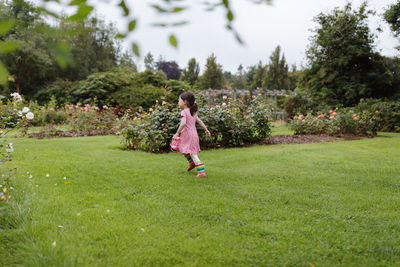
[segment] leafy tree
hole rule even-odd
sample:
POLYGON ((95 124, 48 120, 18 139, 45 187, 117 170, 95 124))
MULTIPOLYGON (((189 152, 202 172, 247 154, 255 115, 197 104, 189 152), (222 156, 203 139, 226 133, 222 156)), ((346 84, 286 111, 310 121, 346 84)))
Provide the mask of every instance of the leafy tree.
POLYGON ((216 58, 213 53, 209 58, 208 56, 207 62, 205 67, 205 71, 200 80, 198 86, 202 89, 209 89, 207 88, 219 89, 223 88, 225 84, 224 74, 223 73, 222 66, 218 64, 217 65, 216 58))
POLYGON ((275 50, 270 57, 270 62, 268 65, 267 73, 264 78, 263 82, 263 86, 270 90, 278 90, 289 89, 288 65, 283 54, 281 58, 281 47, 277 46, 275 50))
POLYGON ((358 103, 360 98, 379 97, 384 95, 383 88, 390 87, 390 76, 383 63, 383 59, 378 53, 374 52, 374 36, 370 31, 368 24, 368 16, 373 13, 367 10, 367 3, 362 4, 358 10, 353 10, 350 2, 341 10, 336 8, 331 12, 327 14, 320 13, 315 19, 318 25, 310 47, 307 53, 310 69, 305 70, 302 80, 301 85, 309 89, 311 93, 315 95, 319 101, 325 101, 329 104, 334 105, 340 103, 347 105, 353 105, 358 103))
POLYGON ((144 61, 146 70, 154 70, 155 68, 154 58, 152 54, 150 52, 145 56, 144 61))
POLYGON ((199 77, 200 70, 199 63, 198 64, 195 58, 191 58, 188 63, 188 67, 183 70, 181 79, 186 82, 193 86, 197 81, 199 77))
POLYGON ((179 65, 174 61, 170 61, 160 60, 155 63, 157 69, 165 73, 168 80, 172 79, 177 80, 179 80, 182 71, 181 70, 179 67, 179 65))
POLYGON ((237 74, 235 76, 233 86, 236 89, 245 89, 246 87, 245 73, 244 68, 242 64, 240 64, 238 68, 237 74))
POLYGON ((248 73, 248 78, 247 80, 248 88, 251 90, 259 88, 262 88, 264 79, 266 78, 267 72, 267 66, 264 66, 260 60, 258 64, 258 65, 251 68, 248 73))
POLYGON ((399 36, 400 34, 400 2, 398 1, 397 3, 392 5, 388 8, 384 14, 384 18, 389 25, 390 25, 391 29, 395 34, 397 36, 399 36))

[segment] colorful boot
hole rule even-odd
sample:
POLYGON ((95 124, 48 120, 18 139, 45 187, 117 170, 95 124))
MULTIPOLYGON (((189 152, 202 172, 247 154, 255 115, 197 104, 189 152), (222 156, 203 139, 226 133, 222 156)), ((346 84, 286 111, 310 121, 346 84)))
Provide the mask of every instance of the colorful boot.
POLYGON ((205 168, 205 167, 204 163, 199 163, 201 164, 197 165, 196 164, 197 174, 198 172, 197 177, 206 177, 205 168))
POLYGON ((196 167, 196 166, 190 155, 191 154, 186 154, 185 156, 189 163, 189 167, 188 167, 187 171, 191 171, 192 169, 196 167))

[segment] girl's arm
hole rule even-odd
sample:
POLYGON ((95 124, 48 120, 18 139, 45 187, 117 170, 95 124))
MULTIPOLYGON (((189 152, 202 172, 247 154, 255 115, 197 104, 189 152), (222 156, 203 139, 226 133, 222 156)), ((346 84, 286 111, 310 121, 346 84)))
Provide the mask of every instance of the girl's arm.
POLYGON ((207 136, 210 136, 211 135, 209 131, 205 125, 200 118, 196 116, 196 121, 205 131, 207 136))
POLYGON ((181 131, 182 131, 186 124, 186 117, 183 116, 181 119, 180 125, 176 133, 173 138, 177 138, 176 137, 180 136, 181 131))

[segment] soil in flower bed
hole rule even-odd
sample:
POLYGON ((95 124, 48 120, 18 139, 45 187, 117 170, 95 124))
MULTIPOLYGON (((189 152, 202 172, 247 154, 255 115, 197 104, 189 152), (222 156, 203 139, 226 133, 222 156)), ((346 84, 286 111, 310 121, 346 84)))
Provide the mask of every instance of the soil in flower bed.
POLYGON ((50 133, 45 131, 44 131, 37 133, 33 133, 29 134, 29 137, 31 137, 39 139, 47 138, 64 137, 75 137, 92 136, 96 136, 109 135, 113 134, 111 131, 102 129, 96 129, 98 130, 84 131, 72 131, 74 130, 66 131, 55 131, 50 133))
POLYGON ((345 135, 341 137, 328 136, 324 135, 282 135, 278 136, 272 136, 264 140, 261 144, 268 144, 272 145, 277 144, 295 144, 312 143, 329 142, 333 142, 347 140, 359 140, 367 137, 365 136, 345 135))

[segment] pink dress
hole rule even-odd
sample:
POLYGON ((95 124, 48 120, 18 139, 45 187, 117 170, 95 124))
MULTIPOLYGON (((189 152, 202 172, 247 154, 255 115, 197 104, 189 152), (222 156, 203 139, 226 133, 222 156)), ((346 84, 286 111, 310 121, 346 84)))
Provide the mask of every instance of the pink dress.
POLYGON ((196 121, 197 115, 195 114, 192 116, 190 112, 190 109, 184 109, 181 113, 181 117, 186 117, 186 124, 180 135, 179 152, 183 154, 199 154, 200 150, 198 133, 197 132, 196 125, 196 121))

